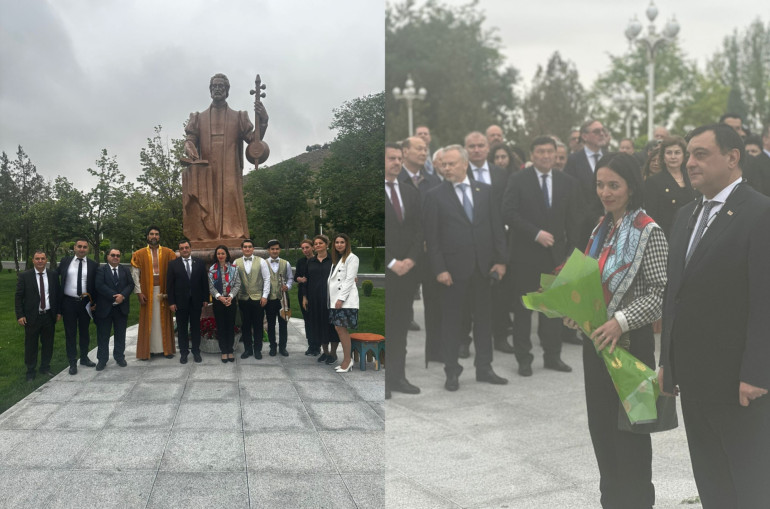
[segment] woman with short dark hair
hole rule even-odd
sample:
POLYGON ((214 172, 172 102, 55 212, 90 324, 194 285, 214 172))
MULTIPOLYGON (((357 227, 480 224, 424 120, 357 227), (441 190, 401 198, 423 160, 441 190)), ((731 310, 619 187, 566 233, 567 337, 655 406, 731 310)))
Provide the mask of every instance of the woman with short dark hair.
POLYGON ((658 223, 668 238, 676 212, 683 206, 693 200, 697 194, 690 184, 686 169, 686 144, 682 137, 665 137, 660 144, 657 159, 657 163, 661 171, 649 177, 645 182, 645 209, 648 215, 658 223))

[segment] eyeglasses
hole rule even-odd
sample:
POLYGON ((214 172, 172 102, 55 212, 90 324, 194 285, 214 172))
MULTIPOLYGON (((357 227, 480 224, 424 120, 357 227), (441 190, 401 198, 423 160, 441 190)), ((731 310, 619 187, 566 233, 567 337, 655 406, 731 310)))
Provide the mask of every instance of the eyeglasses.
POLYGON ((599 128, 591 131, 590 132, 595 135, 599 135, 604 134, 604 130, 600 128, 599 128))
POLYGON ((120 257, 120 255, 118 254, 110 254, 107 256, 112 257, 120 257))

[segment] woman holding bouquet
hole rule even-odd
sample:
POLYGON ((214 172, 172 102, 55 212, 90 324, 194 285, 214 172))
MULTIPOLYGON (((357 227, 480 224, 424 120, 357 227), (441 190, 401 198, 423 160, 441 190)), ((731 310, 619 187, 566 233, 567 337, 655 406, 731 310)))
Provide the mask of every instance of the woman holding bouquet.
MULTIPOLYGON (((608 321, 592 333, 592 342, 584 341, 583 356, 588 424, 600 473, 601 504, 603 508, 652 508, 655 498, 651 472, 652 451, 650 435, 618 430, 619 412, 624 412, 606 367, 597 350, 622 346, 654 370, 655 362, 652 323, 661 317, 663 295, 666 282, 666 266, 668 247, 663 231, 643 210, 643 186, 638 163, 633 156, 622 153, 610 153, 597 162, 595 176, 596 191, 605 209, 605 214, 593 231, 585 253, 598 260, 607 311, 608 321)), ((573 328, 577 327, 573 321, 565 318, 565 324, 573 328)))
POLYGON ((231 263, 229 251, 226 246, 220 245, 215 250, 216 263, 210 267, 208 276, 210 293, 213 299, 213 310, 217 327, 217 336, 222 356, 221 359, 223 363, 235 361, 233 353, 234 343, 234 333, 236 313, 236 298, 240 288, 240 281, 237 267, 231 263))

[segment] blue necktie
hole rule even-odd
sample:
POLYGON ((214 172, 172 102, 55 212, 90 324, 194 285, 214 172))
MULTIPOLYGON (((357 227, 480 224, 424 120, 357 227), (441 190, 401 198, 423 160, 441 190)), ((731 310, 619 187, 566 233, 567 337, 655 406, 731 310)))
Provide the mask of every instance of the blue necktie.
POLYGON ((550 208, 550 201, 549 196, 547 179, 548 175, 547 174, 543 174, 542 176, 541 174, 542 182, 542 187, 546 208, 550 208))
POLYGON ((457 186, 461 189, 463 196, 462 204, 466 214, 469 220, 473 223, 473 207, 469 198, 466 191, 470 184, 462 183, 457 186))

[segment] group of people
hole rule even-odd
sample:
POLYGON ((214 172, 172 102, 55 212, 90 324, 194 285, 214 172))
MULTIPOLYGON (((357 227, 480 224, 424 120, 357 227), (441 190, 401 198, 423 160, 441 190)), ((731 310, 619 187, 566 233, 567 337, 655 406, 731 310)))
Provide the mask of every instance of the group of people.
POLYGON ((499 384, 508 382, 492 371, 493 350, 515 354, 520 376, 532 376, 531 313, 521 303, 521 295, 540 289, 540 274, 556 273, 575 247, 598 261, 608 320, 588 337, 575 335, 575 322, 538 316, 538 328, 545 368, 570 372, 560 355, 563 342, 581 342, 589 428, 600 473, 601 505, 606 508, 651 508, 654 504, 649 431, 619 427, 624 410, 597 349, 623 347, 651 368, 658 365, 661 391, 680 397, 695 478, 704 508, 764 508, 770 498, 770 485, 763 480, 770 471, 770 336, 770 272, 765 261, 770 249, 770 201, 762 182, 770 173, 770 131, 763 129, 763 154, 747 156, 740 131, 729 124, 729 115, 718 123, 697 128, 682 139, 656 129, 660 139, 649 144, 647 157, 632 150, 609 152, 607 131, 599 120, 591 119, 582 124, 562 168, 557 167, 557 154, 567 146, 548 135, 533 139, 527 161, 504 170, 489 161, 522 160, 514 151, 488 148, 505 144, 499 127, 467 134, 463 144, 439 148, 428 165, 429 128, 422 126, 406 141, 385 144, 388 368, 386 374, 386 399, 394 392, 420 393, 405 374, 406 339, 412 318, 412 299, 421 284, 425 310, 426 362, 443 361, 448 391, 457 391, 462 367, 457 358, 469 357, 468 346, 472 340, 477 381, 499 384), (656 364, 654 325, 662 317, 661 354, 656 364), (652 159, 658 168, 645 177, 641 166, 652 159))
POLYGON ((46 253, 40 249, 33 256, 34 268, 19 274, 15 298, 16 316, 19 324, 25 327, 25 361, 28 381, 38 373, 54 376, 50 369, 56 323, 63 318, 70 375, 77 375, 77 364, 103 370, 108 363, 110 335, 114 335, 112 356, 119 366, 125 367, 125 340, 131 293, 136 293, 140 306, 136 357, 144 361, 157 354, 172 359, 176 351, 173 319, 175 315, 181 364, 186 364, 191 352, 195 363, 201 363, 201 314, 211 301, 222 363, 234 362, 236 308, 240 310, 244 351, 240 358, 262 358, 263 326, 266 317, 270 356, 287 356, 289 292, 295 282, 299 285, 299 299, 305 321, 308 344, 306 355, 320 355, 319 362, 336 363, 338 343, 343 345, 343 361, 335 368, 343 373, 352 369, 351 343, 348 329, 357 327, 359 301, 357 287, 358 258, 351 251, 350 239, 344 232, 334 236, 334 249, 329 253, 329 239, 323 235, 302 242, 303 257, 298 261, 296 274, 288 261, 280 257, 282 244, 276 239, 267 243, 268 258, 255 256, 253 240, 244 238, 241 243, 242 256, 232 261, 228 247, 220 244, 214 251, 214 263, 209 266, 200 258, 192 256, 192 243, 185 238, 178 242, 179 257, 171 248, 160 246, 160 228, 152 226, 147 229, 147 246, 133 252, 130 269, 120 263, 121 253, 116 247, 109 250, 102 266, 88 257, 89 245, 86 239, 78 239, 74 246, 75 256, 63 258, 56 271, 49 269, 46 253), (88 358, 90 338, 88 330, 92 316, 97 326, 97 363, 88 358), (38 368, 38 347, 42 350, 38 368))

